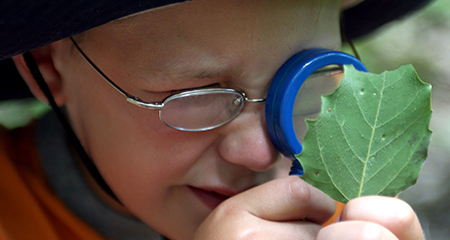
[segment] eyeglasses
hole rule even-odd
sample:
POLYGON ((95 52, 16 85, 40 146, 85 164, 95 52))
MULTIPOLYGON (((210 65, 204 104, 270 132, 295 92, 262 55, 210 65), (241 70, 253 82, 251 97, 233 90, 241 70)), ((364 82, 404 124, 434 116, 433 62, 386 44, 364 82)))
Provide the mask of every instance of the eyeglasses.
POLYGON ((239 115, 244 106, 244 102, 265 102, 266 99, 250 99, 246 97, 245 93, 233 89, 223 88, 203 88, 188 90, 168 96, 161 102, 144 102, 137 97, 127 93, 111 80, 93 63, 81 49, 71 36, 71 40, 77 50, 86 62, 107 82, 122 95, 126 97, 127 101, 132 104, 140 107, 159 111, 160 120, 168 126, 177 130, 194 132, 210 130, 217 128, 229 122, 239 115))
MULTIPOLYGON (((238 116, 243 108, 245 102, 265 102, 267 99, 250 99, 246 97, 245 93, 234 89, 224 88, 202 88, 184 91, 168 96, 161 102, 145 102, 123 90, 102 72, 89 58, 81 49, 71 36, 70 38, 72 42, 85 61, 108 83, 121 94, 126 97, 127 101, 136 106, 153 110, 158 110, 160 120, 168 126, 177 130, 193 132, 205 131, 217 128, 231 121, 238 116)), ((321 103, 321 95, 330 93, 339 86, 342 79, 342 66, 338 65, 329 65, 313 72, 305 81, 297 93, 292 111, 295 132, 303 139, 305 128, 304 118, 307 116, 313 116, 320 111, 321 103)))

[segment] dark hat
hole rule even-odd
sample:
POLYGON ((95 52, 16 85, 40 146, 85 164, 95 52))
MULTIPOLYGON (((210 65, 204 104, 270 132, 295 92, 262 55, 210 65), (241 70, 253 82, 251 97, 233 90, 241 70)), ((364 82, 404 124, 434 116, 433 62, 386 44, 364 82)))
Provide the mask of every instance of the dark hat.
MULTIPOLYGON (((30 94, 23 92, 23 84, 18 82, 19 76, 8 58, 18 54, 23 53, 50 43, 82 32, 95 27, 125 16, 158 7, 185 1, 186 0, 38 0, 0 0, 0 61, 0 95, 0 99, 15 97, 25 97, 30 94)), ((432 0, 365 0, 364 2, 344 12, 341 25, 346 36, 351 39, 360 37, 369 33, 388 22, 400 18, 406 14, 422 7, 432 0)))

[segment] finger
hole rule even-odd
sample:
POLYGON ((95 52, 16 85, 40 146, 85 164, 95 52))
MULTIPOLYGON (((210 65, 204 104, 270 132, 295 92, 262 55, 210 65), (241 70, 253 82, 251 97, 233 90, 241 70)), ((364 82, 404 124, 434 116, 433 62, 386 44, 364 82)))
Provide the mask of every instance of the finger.
POLYGON ((316 239, 319 240, 339 240, 343 239, 350 240, 356 239, 375 240, 398 240, 398 238, 386 228, 378 224, 370 222, 356 221, 347 221, 333 224, 320 230, 316 239))
POLYGON ((316 239, 317 234, 322 228, 320 225, 308 222, 271 222, 265 221, 259 225, 258 228, 251 232, 247 232, 246 236, 241 236, 241 238, 228 238, 231 239, 253 239, 262 240, 293 239, 312 240, 316 239))
POLYGON ((293 239, 312 240, 316 238, 317 234, 322 227, 320 225, 305 221, 289 222, 274 222, 261 219, 253 215, 247 213, 247 215, 234 216, 230 218, 225 218, 215 219, 210 216, 208 218, 199 228, 196 233, 194 239, 213 239, 217 240, 228 239, 250 239, 265 240, 288 239, 293 239))
POLYGON ((335 202, 326 195, 317 189, 309 185, 294 175, 289 177, 275 180, 249 190, 229 199, 238 207, 260 218, 272 221, 287 221, 303 219, 316 223, 322 224, 332 216, 335 210, 335 202))
POLYGON ((424 238, 420 223, 412 208, 405 202, 399 199, 386 197, 374 196, 370 197, 364 197, 355 199, 349 202, 342 213, 341 219, 342 221, 357 220, 373 222, 385 227, 401 240, 423 240, 424 238))

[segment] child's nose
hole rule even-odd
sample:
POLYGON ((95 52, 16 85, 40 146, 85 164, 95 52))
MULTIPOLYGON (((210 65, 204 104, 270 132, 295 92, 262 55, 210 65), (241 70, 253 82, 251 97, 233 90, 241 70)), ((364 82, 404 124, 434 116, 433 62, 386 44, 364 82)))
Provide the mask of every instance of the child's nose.
POLYGON ((256 171, 264 171, 270 169, 281 157, 280 153, 275 148, 271 141, 266 128, 264 113, 265 103, 254 103, 246 106, 238 117, 229 123, 221 127, 221 132, 223 136, 218 146, 218 150, 223 159, 232 163, 245 166, 250 169, 256 171))

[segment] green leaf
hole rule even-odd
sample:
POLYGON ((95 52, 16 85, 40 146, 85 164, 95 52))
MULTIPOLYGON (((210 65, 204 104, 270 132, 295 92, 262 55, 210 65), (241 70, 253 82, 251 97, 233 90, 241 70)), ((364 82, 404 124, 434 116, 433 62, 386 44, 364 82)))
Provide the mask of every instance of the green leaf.
POLYGON ((431 106, 431 86, 421 81, 411 65, 405 65, 394 71, 385 72, 379 75, 357 71, 351 66, 345 66, 345 76, 341 84, 332 94, 322 97, 322 106, 320 116, 315 120, 307 120, 307 133, 303 142, 304 151, 296 157, 305 169, 303 180, 320 189, 334 199, 345 203, 354 198, 369 195, 375 195, 394 196, 416 183, 420 171, 426 158, 431 135, 429 125, 432 113, 431 106))

